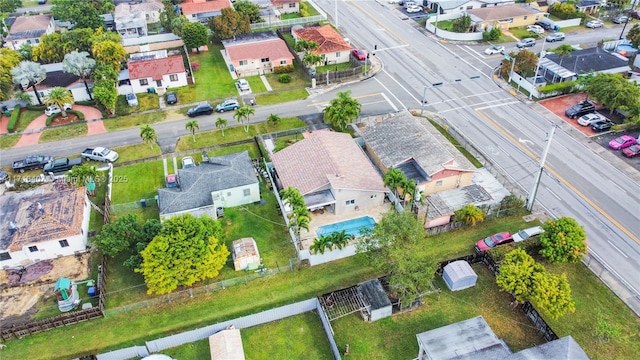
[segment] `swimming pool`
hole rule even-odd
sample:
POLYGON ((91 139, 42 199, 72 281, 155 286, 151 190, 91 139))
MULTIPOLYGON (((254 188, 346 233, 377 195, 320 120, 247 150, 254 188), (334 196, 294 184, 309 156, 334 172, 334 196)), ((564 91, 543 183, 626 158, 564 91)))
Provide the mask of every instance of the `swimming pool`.
POLYGON ((357 236, 361 235, 361 228, 373 228, 376 222, 372 217, 368 216, 362 217, 336 223, 324 225, 317 228, 316 232, 318 237, 328 235, 334 232, 340 232, 343 230, 345 230, 347 234, 357 236))

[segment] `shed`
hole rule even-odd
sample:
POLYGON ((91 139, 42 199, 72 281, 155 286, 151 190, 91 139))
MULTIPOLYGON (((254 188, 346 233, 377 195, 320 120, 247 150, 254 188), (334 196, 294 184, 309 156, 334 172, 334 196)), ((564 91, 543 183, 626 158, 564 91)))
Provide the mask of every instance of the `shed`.
POLYGON ((212 360, 245 360, 245 357, 242 343, 241 334, 239 329, 225 329, 213 335, 209 336, 209 341, 211 357, 212 360))
POLYGON ((235 271, 244 270, 252 270, 258 268, 261 262, 259 253, 256 242, 253 238, 249 237, 250 238, 244 238, 233 241, 232 246, 232 254, 235 271))
POLYGON ((369 311, 369 319, 364 320, 375 321, 392 315, 392 305, 379 279, 374 279, 358 284, 357 286, 359 291, 362 295, 369 311))
POLYGON ((476 285, 477 275, 467 261, 459 260, 450 263, 444 267, 443 278, 450 290, 453 291, 462 290, 476 285))

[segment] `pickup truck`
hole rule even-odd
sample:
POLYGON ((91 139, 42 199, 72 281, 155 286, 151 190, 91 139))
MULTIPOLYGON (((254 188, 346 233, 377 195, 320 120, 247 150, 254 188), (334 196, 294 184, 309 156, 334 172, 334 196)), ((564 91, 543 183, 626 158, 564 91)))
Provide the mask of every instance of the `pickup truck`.
POLYGON ((119 157, 118 153, 107 148, 102 147, 98 147, 94 148, 86 148, 81 154, 82 159, 104 162, 115 162, 119 157))
POLYGON ((75 158, 71 159, 65 158, 60 158, 52 161, 44 166, 43 173, 56 173, 65 172, 71 170, 74 166, 82 165, 82 158, 75 158))
POLYGON ((39 169, 43 168, 46 164, 53 160, 53 156, 35 155, 31 155, 22 160, 13 162, 12 167, 13 171, 23 173, 28 170, 39 169))

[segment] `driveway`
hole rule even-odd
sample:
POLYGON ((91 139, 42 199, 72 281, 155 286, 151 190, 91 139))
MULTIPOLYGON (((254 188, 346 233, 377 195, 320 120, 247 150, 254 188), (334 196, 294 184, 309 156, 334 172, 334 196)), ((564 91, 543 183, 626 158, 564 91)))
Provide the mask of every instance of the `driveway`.
MULTIPOLYGON (((560 118, 588 137, 594 136, 598 134, 592 130, 590 126, 582 126, 578 124, 577 119, 571 119, 565 115, 565 110, 579 102, 584 100, 586 95, 582 93, 578 94, 572 94, 539 101, 540 104, 555 114, 560 118)), ((600 107, 596 102, 596 108, 600 107)))

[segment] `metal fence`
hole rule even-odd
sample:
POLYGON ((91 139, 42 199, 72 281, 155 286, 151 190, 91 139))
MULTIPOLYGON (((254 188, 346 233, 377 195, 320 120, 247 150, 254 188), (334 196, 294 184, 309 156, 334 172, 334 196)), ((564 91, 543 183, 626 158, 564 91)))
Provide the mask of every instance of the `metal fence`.
POLYGON ((277 21, 272 21, 257 23, 250 24, 250 26, 252 31, 264 29, 268 29, 280 27, 290 27, 294 25, 299 25, 303 24, 316 23, 326 20, 326 16, 320 15, 316 15, 314 16, 304 17, 298 18, 288 19, 277 21))
POLYGON ((143 208, 157 208, 158 206, 157 200, 154 198, 145 198, 139 200, 125 203, 115 204, 111 204, 109 207, 111 213, 118 214, 124 214, 143 208))

